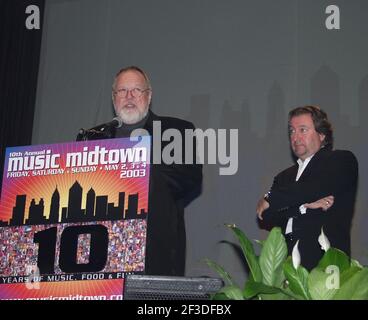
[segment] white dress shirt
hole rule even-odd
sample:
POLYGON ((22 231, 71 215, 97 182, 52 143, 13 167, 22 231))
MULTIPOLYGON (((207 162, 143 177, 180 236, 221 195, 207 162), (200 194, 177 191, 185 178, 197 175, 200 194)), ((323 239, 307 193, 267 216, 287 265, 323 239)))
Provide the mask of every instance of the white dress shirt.
MULTIPOLYGON (((298 171, 296 177, 296 181, 298 181, 303 172, 307 166, 314 155, 312 155, 304 160, 298 159, 297 162, 299 166, 298 171)), ((293 218, 289 218, 287 224, 285 234, 287 234, 292 232, 293 218)), ((306 213, 306 209, 304 206, 300 206, 300 208, 299 209, 301 214, 305 214, 306 213)))

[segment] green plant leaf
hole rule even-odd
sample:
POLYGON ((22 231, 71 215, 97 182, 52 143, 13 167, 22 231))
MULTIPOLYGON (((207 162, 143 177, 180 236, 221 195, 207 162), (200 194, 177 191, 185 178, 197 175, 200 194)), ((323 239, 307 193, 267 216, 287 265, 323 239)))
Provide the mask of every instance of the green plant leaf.
POLYGON ((308 271, 304 267, 300 266, 295 270, 292 262, 292 258, 288 257, 283 266, 283 270, 286 278, 288 282, 289 288, 295 295, 299 296, 303 299, 310 300, 311 298, 308 288, 308 271))
POLYGON ((284 238, 281 232, 281 229, 276 227, 272 229, 268 237, 264 243, 259 259, 259 265, 261 269, 263 276, 263 283, 267 285, 277 287, 281 286, 281 283, 283 278, 281 274, 279 273, 283 273, 282 266, 287 256, 287 246, 284 238))
POLYGON ((305 298, 299 295, 298 295, 291 291, 289 287, 285 289, 283 288, 280 289, 282 293, 283 293, 287 296, 289 300, 305 300, 305 298))
POLYGON ((253 246, 251 242, 250 241, 241 230, 234 225, 231 225, 227 224, 226 226, 228 227, 233 231, 237 238, 240 244, 243 253, 245 257, 250 270, 251 274, 253 278, 256 282, 261 282, 262 280, 262 272, 258 262, 257 257, 255 254, 253 246))
POLYGON ((363 269, 356 266, 353 266, 343 272, 340 277, 340 287, 342 286, 352 278, 355 274, 361 270, 363 269))
POLYGON ((330 284, 332 280, 335 284, 336 277, 339 277, 339 274, 331 274, 324 271, 320 268, 314 268, 310 273, 308 279, 308 284, 309 292, 313 300, 331 300, 334 295, 336 294, 337 290, 330 284))
POLYGON ((365 269, 360 270, 353 275, 349 280, 344 283, 333 297, 334 300, 368 300, 368 268, 363 268, 365 269))
POLYGON ((350 267, 350 258, 342 251, 338 249, 334 248, 330 248, 323 256, 321 260, 319 262, 317 268, 322 269, 320 270, 325 271, 327 267, 332 266, 336 266, 340 269, 340 274, 342 273, 350 267))
POLYGON ((254 239, 254 241, 262 247, 263 247, 265 240, 260 240, 254 239))
POLYGON ((235 286, 225 286, 217 293, 220 294, 225 294, 228 299, 235 300, 244 300, 243 293, 241 289, 239 287, 235 286))
POLYGON ((204 262, 212 269, 216 272, 217 272, 227 285, 231 286, 235 286, 235 284, 230 274, 222 267, 215 262, 209 259, 204 259, 204 262))
POLYGON ((287 295, 282 292, 278 292, 280 293, 268 294, 260 294, 259 296, 261 300, 291 300, 290 296, 287 295))
POLYGON ((352 259, 351 260, 351 265, 352 267, 355 266, 361 269, 363 269, 363 267, 359 262, 359 261, 352 259))
POLYGON ((225 295, 227 294, 221 293, 217 293, 211 296, 211 300, 229 300, 229 298, 225 295))
POLYGON ((259 282, 255 282, 254 280, 250 278, 246 283, 243 292, 243 296, 248 299, 252 298, 260 294, 274 294, 279 293, 282 291, 278 288, 272 287, 259 282))

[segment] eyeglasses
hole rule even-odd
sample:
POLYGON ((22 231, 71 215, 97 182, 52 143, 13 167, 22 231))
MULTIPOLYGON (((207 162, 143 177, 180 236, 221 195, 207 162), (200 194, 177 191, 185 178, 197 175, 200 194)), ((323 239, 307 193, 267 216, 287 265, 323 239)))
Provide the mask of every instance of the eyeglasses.
POLYGON ((115 96, 119 97, 120 98, 126 98, 129 92, 134 98, 139 98, 146 92, 151 90, 148 87, 147 89, 135 88, 130 89, 126 88, 122 88, 113 92, 115 96))

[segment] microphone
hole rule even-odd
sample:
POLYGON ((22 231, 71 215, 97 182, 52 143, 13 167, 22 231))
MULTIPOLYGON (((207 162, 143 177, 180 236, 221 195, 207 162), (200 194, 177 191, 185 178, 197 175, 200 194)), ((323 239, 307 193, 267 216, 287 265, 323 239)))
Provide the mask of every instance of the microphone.
POLYGON ((116 117, 114 118, 109 122, 99 126, 97 127, 109 127, 120 128, 123 124, 123 122, 121 118, 120 117, 116 117))
POLYGON ((89 129, 80 128, 82 129, 80 129, 76 140, 79 141, 83 140, 83 141, 93 139, 105 138, 109 137, 110 134, 111 136, 111 129, 118 128, 122 127, 123 123, 122 119, 120 117, 116 117, 111 120, 111 121, 94 127, 89 129))

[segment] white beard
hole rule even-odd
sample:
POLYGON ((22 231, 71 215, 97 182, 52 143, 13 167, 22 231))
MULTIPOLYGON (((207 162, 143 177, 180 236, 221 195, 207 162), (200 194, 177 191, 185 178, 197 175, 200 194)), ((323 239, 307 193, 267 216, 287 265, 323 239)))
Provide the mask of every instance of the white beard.
POLYGON ((127 112, 125 108, 121 108, 117 114, 122 120, 124 124, 133 124, 137 123, 142 120, 146 116, 148 112, 148 107, 144 112, 140 112, 138 109, 132 110, 128 110, 127 112))

